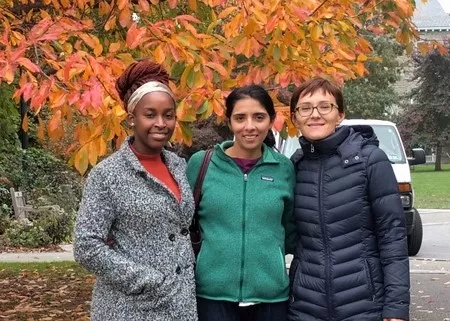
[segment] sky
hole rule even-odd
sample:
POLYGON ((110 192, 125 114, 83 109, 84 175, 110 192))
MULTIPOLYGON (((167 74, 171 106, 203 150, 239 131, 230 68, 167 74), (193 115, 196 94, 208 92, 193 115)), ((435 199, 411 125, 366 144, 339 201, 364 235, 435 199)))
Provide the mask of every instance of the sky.
POLYGON ((450 0, 438 0, 441 4, 442 8, 443 6, 444 11, 447 11, 445 12, 450 13, 450 0))

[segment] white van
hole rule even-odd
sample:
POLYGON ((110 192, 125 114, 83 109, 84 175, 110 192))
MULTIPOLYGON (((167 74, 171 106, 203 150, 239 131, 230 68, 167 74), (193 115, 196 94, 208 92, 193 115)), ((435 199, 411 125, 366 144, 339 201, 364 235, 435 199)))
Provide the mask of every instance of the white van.
MULTIPOLYGON (((412 149, 413 157, 408 159, 405 152, 401 138, 395 124, 388 121, 355 119, 349 120, 345 119, 341 125, 370 125, 373 129, 379 141, 379 147, 386 153, 392 165, 399 187, 407 224, 408 244, 408 255, 413 256, 419 252, 421 245, 423 232, 421 219, 419 213, 414 207, 414 193, 411 180, 410 165, 422 164, 425 163, 425 153, 423 149, 412 149)), ((285 140, 276 133, 277 149, 286 156, 289 157, 300 147, 298 137, 289 137, 285 140)))

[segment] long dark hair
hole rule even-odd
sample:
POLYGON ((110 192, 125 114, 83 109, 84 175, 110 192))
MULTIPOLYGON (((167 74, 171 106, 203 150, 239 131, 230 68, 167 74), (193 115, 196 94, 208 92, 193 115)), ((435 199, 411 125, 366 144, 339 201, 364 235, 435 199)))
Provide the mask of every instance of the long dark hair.
MULTIPOLYGON (((226 108, 225 115, 230 120, 234 107, 239 100, 250 98, 254 99, 260 103, 264 108, 267 112, 272 122, 276 116, 276 112, 274 106, 273 100, 268 93, 264 88, 258 85, 250 85, 242 87, 236 88, 228 95, 225 102, 226 108)), ((272 130, 269 130, 264 142, 268 147, 274 147, 276 142, 272 130)))

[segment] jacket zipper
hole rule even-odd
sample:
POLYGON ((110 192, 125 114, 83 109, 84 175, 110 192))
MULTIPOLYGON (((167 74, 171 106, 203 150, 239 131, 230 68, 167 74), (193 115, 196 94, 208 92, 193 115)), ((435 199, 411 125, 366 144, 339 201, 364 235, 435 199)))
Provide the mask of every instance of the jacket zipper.
POLYGON ((311 145, 311 153, 314 153, 315 151, 314 145, 312 143, 311 145))
MULTIPOLYGON (((326 254, 325 255, 325 282, 326 294, 328 309, 328 313, 329 317, 328 320, 332 320, 333 318, 331 299, 331 281, 330 283, 331 278, 330 259, 330 251, 328 241, 326 234, 324 214, 323 211, 321 199, 322 197, 322 182, 324 169, 323 168, 323 160, 321 157, 320 161, 319 184, 319 190, 318 188, 319 193, 318 197, 319 213, 322 236, 325 247, 326 254)), ((314 148, 312 144, 311 151, 314 152, 314 148)))
POLYGON ((239 302, 242 302, 243 298, 242 293, 244 273, 244 268, 245 246, 245 231, 246 227, 245 223, 246 215, 246 188, 248 179, 248 175, 249 174, 245 173, 243 179, 244 177, 243 198, 243 206, 242 227, 242 236, 241 257, 241 267, 240 276, 239 297, 239 302))
POLYGON ((366 271, 366 275, 368 283, 372 296, 372 301, 375 302, 375 290, 372 278, 370 267, 368 263, 367 259, 364 259, 364 262, 366 271))

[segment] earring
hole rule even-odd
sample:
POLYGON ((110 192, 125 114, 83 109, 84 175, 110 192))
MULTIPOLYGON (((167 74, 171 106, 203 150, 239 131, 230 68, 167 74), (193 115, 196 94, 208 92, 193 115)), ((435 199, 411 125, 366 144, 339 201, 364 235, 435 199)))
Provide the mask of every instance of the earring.
POLYGON ((134 127, 132 126, 136 125, 134 123, 130 123, 130 126, 134 127))

